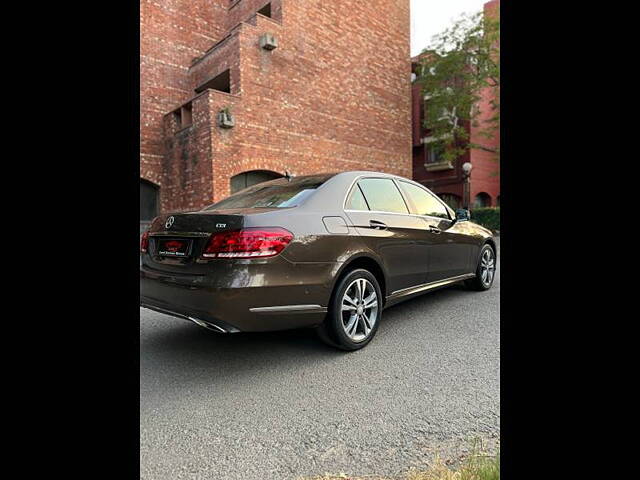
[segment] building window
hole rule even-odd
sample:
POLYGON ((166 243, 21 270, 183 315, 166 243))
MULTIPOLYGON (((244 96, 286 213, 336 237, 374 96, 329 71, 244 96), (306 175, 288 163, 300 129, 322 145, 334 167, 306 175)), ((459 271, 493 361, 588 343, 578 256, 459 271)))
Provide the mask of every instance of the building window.
POLYGON ((256 12, 267 17, 271 18, 271 3, 268 3, 256 12))
POLYGON ((490 207, 491 205, 491 196, 484 192, 479 192, 475 197, 474 204, 474 208, 479 208, 490 207))
POLYGON ((192 103, 188 103, 180 108, 173 112, 173 116, 175 123, 175 132, 179 131, 192 125, 192 103))
POLYGON ((215 77, 202 84, 194 90, 196 93, 200 93, 208 89, 218 90, 227 93, 231 93, 230 82, 230 70, 226 70, 215 77))
POLYGON ((192 105, 193 104, 189 103, 181 107, 181 124, 182 128, 185 128, 192 125, 193 122, 192 117, 192 105))
POLYGON ((425 149, 427 158, 426 159, 426 163, 432 164, 444 162, 443 156, 445 149, 443 142, 438 141, 427 144, 427 148, 425 149))

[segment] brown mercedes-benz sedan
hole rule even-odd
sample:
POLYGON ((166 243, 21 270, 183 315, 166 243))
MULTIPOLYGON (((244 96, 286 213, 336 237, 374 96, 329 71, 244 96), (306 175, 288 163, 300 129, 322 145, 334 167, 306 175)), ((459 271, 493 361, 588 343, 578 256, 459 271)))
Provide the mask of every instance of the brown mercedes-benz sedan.
POLYGON ((469 221, 467 210, 454 211, 420 184, 397 176, 373 172, 360 171, 284 178, 252 186, 200 211, 158 216, 141 239, 140 306, 192 321, 201 326, 222 333, 267 331, 316 326, 321 339, 346 351, 362 348, 375 336, 384 308, 422 293, 461 281, 474 290, 487 290, 492 286, 496 265, 496 245, 490 231, 469 221))

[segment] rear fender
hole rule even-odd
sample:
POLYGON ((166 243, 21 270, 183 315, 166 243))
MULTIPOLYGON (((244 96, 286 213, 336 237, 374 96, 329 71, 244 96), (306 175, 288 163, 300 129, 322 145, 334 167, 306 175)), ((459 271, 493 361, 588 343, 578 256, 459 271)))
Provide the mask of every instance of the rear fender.
POLYGON ((383 300, 386 300, 387 293, 386 288, 388 275, 383 263, 380 260, 370 253, 366 252, 360 252, 352 256, 347 260, 340 264, 340 267, 336 270, 331 287, 331 291, 334 292, 338 282, 345 273, 355 268, 364 268, 370 271, 378 280, 382 292, 383 300))

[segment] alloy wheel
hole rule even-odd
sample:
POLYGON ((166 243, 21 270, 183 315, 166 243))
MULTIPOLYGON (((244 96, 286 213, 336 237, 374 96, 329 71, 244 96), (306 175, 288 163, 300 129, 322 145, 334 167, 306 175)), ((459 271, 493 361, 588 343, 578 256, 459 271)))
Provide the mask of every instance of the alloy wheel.
POLYGON ((379 303, 375 287, 366 278, 358 278, 349 284, 344 294, 341 307, 342 323, 345 332, 349 338, 355 342, 360 342, 366 339, 373 329, 378 319, 379 303))
POLYGON ((488 286, 492 283, 494 276, 496 267, 495 264, 495 257, 492 248, 487 248, 483 253, 481 258, 480 267, 481 280, 484 285, 488 286))

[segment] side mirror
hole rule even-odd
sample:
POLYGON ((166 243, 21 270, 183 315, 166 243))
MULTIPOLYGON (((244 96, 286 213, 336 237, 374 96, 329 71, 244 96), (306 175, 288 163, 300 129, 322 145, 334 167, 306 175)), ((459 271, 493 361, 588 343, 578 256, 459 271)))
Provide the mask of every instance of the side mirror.
POLYGON ((469 221, 471 216, 469 210, 465 209, 456 209, 456 220, 459 221, 469 221))

